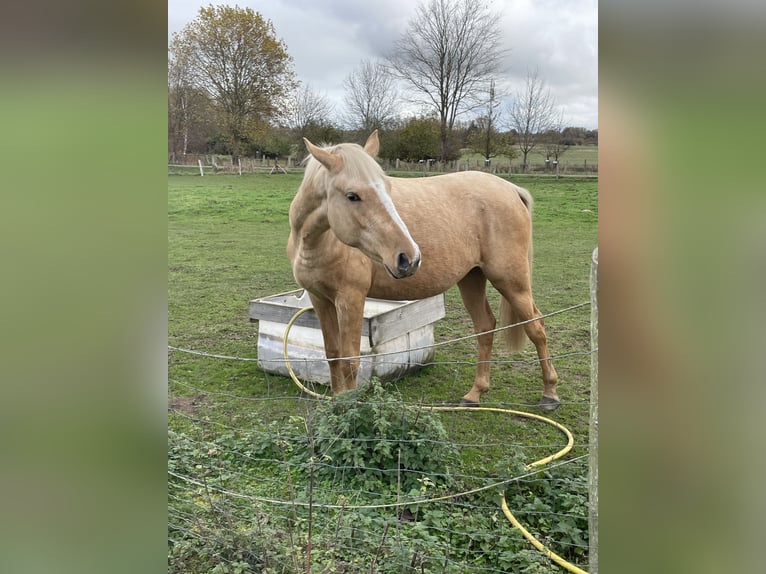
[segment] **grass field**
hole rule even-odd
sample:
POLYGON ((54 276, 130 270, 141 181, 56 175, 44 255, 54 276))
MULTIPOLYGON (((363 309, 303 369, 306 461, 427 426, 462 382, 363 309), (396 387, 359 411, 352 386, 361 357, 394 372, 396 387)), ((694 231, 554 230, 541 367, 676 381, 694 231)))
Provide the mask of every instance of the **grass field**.
MULTIPOLYGON (((300 183, 301 174, 275 175, 257 174, 241 176, 172 176, 168 178, 168 313, 169 345, 237 357, 256 358, 258 326, 248 321, 249 300, 297 288, 284 250, 289 231, 288 206, 300 183)), ((253 361, 237 361, 170 352, 168 368, 172 467, 190 458, 208 463, 229 444, 231 452, 255 452, 254 442, 262 445, 265 428, 299 438, 312 409, 289 379, 262 372, 253 361), (250 448, 241 447, 245 436, 250 448)), ((513 180, 531 191, 535 199, 534 226, 534 291, 537 305, 544 314, 588 301, 589 257, 597 241, 597 181, 593 179, 527 177, 513 180)), ((443 414, 440 418, 449 438, 459 445, 460 461, 458 472, 463 484, 479 484, 482 476, 498 476, 500 460, 507 466, 522 460, 528 462, 557 450, 562 443, 561 434, 547 426, 493 413, 443 414)), ((559 393, 564 405, 551 417, 573 430, 576 446, 571 457, 585 454, 587 444, 590 357, 589 306, 546 319, 549 342, 560 378, 559 393)), ((435 363, 386 387, 390 393, 400 393, 403 403, 437 403, 459 399, 472 384, 476 345, 473 339, 437 348, 435 363)), ((511 536, 501 548, 496 531, 492 536, 496 558, 472 559, 480 542, 468 540, 462 559, 452 548, 473 524, 462 524, 456 517, 441 536, 432 530, 412 535, 422 545, 407 547, 409 563, 424 566, 434 560, 428 537, 433 537, 448 567, 438 571, 472 571, 469 565, 511 572, 519 560, 539 560, 525 555, 521 544, 511 536)), ((170 561, 177 571, 215 571, 193 548, 215 537, 184 521, 205 505, 212 523, 223 515, 210 512, 221 499, 203 496, 204 488, 189 489, 178 483, 171 490, 171 525, 188 524, 173 531, 170 561)), ((497 346, 494 356, 492 387, 484 402, 532 412, 543 388, 532 344, 513 357, 497 346)), ((306 480, 278 469, 273 463, 256 465, 250 470, 259 475, 259 483, 222 463, 208 472, 206 480, 225 480, 230 490, 234 488, 276 498, 295 499, 306 495, 306 480), (272 482, 262 479, 272 473, 272 482)), ((447 341, 473 332, 455 287, 445 293, 446 317, 435 326, 436 341, 447 341)), ((247 543, 228 541, 227 551, 216 549, 231 570, 241 562, 242 572, 259 571, 242 553, 247 543)), ((381 517, 375 514, 366 542, 366 565, 392 542, 373 527, 381 517)), ((576 534, 551 534, 552 540, 571 537, 570 559, 587 563, 580 515, 576 534)), ((559 505, 567 494, 535 494, 533 485, 515 496, 520 505, 553 497, 559 505)), ((327 561, 327 572, 358 571, 327 550, 315 559, 327 561)), ((581 462, 559 475, 559 483, 576 482, 580 491, 587 464, 581 462)), ((280 535, 306 537, 306 518, 296 513, 280 535)), ((475 505, 486 505, 490 514, 497 512, 497 501, 478 498, 475 505)), ((237 504, 230 499, 225 514, 237 524, 237 504)), ((433 511, 415 524, 419 527, 438 521, 433 511)), ((297 572, 298 559, 293 555, 293 564, 278 572, 297 572)), ((553 528, 551 519, 540 518, 539 528, 553 528)), ((335 516, 322 520, 334 521, 337 536, 342 519, 335 516)), ((497 310, 498 294, 490 289, 490 302, 497 310)), ((243 511, 252 523, 254 510, 243 511)), ((511 531, 500 513, 502 528, 511 531)))
MULTIPOLYGON (((559 157, 562 166, 567 165, 582 167, 585 161, 589 167, 594 167, 598 165, 598 145, 578 145, 567 148, 559 157)), ((545 158, 545 149, 540 146, 534 148, 530 153, 528 157, 529 164, 533 166, 539 166, 544 164, 545 158)), ((483 155, 474 153, 472 154, 465 154, 461 157, 461 161, 469 160, 482 165, 483 159, 483 155)), ((504 155, 499 155, 493 159, 493 163, 504 165, 508 163, 508 157, 504 155)), ((513 160, 514 165, 519 165, 521 162, 521 156, 517 149, 517 155, 513 160)))

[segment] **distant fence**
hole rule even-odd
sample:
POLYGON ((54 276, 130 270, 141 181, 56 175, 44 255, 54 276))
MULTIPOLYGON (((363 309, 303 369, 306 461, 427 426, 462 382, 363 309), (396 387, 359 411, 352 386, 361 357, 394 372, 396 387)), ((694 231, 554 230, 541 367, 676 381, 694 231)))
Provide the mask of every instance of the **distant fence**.
MULTIPOLYGON (((591 160, 551 162, 530 162, 525 171, 520 161, 499 160, 486 163, 483 159, 457 160, 442 162, 430 160, 408 161, 398 160, 380 160, 385 171, 395 171, 430 174, 472 170, 485 171, 500 175, 537 174, 562 175, 598 175, 598 163, 591 160)), ((233 162, 231 156, 203 154, 189 154, 182 157, 169 157, 168 172, 171 175, 194 174, 199 175, 257 173, 280 173, 301 168, 301 159, 290 156, 286 158, 261 158, 243 157, 237 162, 233 162)))
POLYGON ((529 162, 525 171, 521 162, 515 161, 508 162, 507 160, 486 162, 482 159, 473 159, 467 160, 461 159, 448 162, 428 161, 409 162, 400 160, 382 160, 382 166, 388 171, 398 171, 432 173, 441 173, 472 170, 485 171, 500 175, 508 175, 524 173, 532 174, 571 175, 596 175, 598 171, 598 163, 586 160, 580 161, 563 161, 558 163, 552 162, 529 162))
POLYGON ((168 175, 186 175, 193 174, 202 176, 216 174, 265 173, 283 173, 296 167, 296 159, 292 157, 282 158, 263 158, 241 157, 237 162, 233 161, 231 156, 227 156, 204 154, 188 154, 181 157, 170 155, 168 165, 168 175))

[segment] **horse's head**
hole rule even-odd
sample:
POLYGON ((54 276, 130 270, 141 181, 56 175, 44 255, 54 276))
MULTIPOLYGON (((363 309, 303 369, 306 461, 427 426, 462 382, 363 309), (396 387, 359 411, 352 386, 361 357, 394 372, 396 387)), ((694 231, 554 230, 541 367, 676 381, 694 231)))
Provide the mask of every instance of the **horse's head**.
POLYGON ((364 148, 356 144, 342 144, 327 148, 317 147, 304 138, 305 145, 312 156, 326 168, 324 189, 328 220, 332 230, 341 242, 360 250, 371 259, 383 265, 391 276, 398 279, 410 276, 419 269, 421 256, 420 250, 398 213, 390 196, 390 182, 374 158, 379 148, 377 129, 368 139, 364 148))

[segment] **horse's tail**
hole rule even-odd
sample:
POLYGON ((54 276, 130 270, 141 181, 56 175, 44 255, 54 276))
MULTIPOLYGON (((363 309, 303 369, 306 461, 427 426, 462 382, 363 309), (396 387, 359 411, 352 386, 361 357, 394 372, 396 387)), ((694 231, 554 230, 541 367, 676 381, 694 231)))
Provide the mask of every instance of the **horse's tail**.
MULTIPOLYGON (((524 326, 516 326, 502 331, 505 342, 510 351, 518 351, 522 349, 526 342, 526 334, 524 326)), ((505 297, 501 297, 500 310, 500 325, 505 326, 512 325, 520 322, 522 319, 510 303, 505 297)), ((522 201, 530 214, 530 221, 532 216, 533 206, 533 200, 531 195, 528 190, 517 186, 516 189, 522 201)), ((530 284, 531 289, 531 278, 533 251, 531 221, 530 222, 530 231, 528 257, 529 264, 530 284)))

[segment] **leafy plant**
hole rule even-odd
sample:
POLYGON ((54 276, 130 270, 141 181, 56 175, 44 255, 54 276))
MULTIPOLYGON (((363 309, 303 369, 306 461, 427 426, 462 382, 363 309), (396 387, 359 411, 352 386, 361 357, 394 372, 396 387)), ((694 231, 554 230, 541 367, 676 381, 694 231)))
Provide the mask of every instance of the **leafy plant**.
MULTIPOLYGON (((464 471, 452 447, 426 449, 416 447, 421 437, 397 440, 408 429, 434 438, 442 436, 443 429, 434 414, 406 407, 394 397, 383 396, 379 383, 374 382, 348 397, 318 406, 304 417, 292 416, 247 430, 221 432, 197 439, 180 432, 169 432, 168 465, 172 473, 195 478, 194 486, 172 476, 169 487, 169 571, 213 574, 254 572, 296 574, 303 571, 310 539, 312 571, 342 574, 363 571, 392 574, 430 572, 456 573, 485 571, 539 573, 550 571, 550 562, 509 525, 499 508, 499 491, 483 491, 450 504, 413 503, 402 508, 357 508, 353 506, 378 503, 382 497, 392 499, 397 493, 419 499, 465 488, 445 474, 464 471), (420 470, 400 469, 398 484, 384 466, 401 464, 398 452, 411 447, 420 470), (326 462, 319 464, 324 449, 341 459, 362 461, 367 466, 347 472, 326 462), (327 429, 343 427, 369 433, 374 439, 354 443, 352 436, 322 435, 327 429), (290 500, 306 503, 313 488, 315 499, 331 500, 337 506, 332 510, 289 505, 290 500), (384 462, 372 443, 383 439, 396 444, 397 455, 384 462), (287 501, 287 505, 269 505, 247 499, 247 495, 287 501), (387 418, 388 425, 374 421, 370 413, 387 418), (313 534, 308 533, 309 515, 313 521, 313 534), (345 440, 352 448, 339 446, 345 440)), ((583 462, 542 471, 509 484, 505 492, 509 506, 523 524, 558 554, 579 564, 586 560, 587 540, 586 472, 583 462)), ((499 479, 527 474, 522 461, 512 456, 494 464, 499 479)))
POLYGON ((458 460, 458 453, 451 443, 437 414, 404 404, 400 394, 391 388, 384 389, 378 379, 360 384, 358 388, 335 397, 332 401, 319 406, 314 413, 315 446, 318 460, 317 475, 326 478, 346 478, 361 485, 371 486, 378 481, 403 493, 419 495, 428 487, 438 487, 453 483, 450 475, 458 460))

